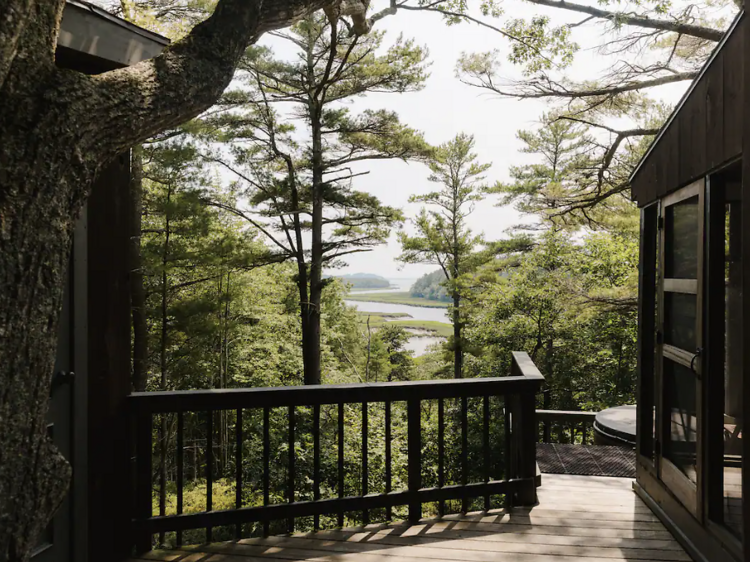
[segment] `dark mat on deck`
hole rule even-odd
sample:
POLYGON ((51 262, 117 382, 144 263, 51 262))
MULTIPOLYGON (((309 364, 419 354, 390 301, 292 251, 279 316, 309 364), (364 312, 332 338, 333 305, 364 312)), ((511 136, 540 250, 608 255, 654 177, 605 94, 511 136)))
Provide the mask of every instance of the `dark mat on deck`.
POLYGON ((636 478, 635 450, 614 446, 581 445, 559 444, 537 444, 537 462, 541 473, 620 477, 636 478))

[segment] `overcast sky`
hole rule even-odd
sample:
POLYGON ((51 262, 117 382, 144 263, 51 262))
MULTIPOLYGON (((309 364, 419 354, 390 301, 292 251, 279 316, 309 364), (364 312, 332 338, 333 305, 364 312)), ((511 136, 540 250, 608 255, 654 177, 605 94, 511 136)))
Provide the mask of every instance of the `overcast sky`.
MULTIPOLYGON (((520 72, 504 59, 509 43, 495 32, 470 24, 446 26, 437 14, 402 11, 379 22, 380 29, 387 30, 386 44, 401 33, 428 47, 432 64, 426 86, 421 92, 402 94, 373 94, 355 102, 354 109, 385 108, 396 111, 404 123, 423 132, 428 142, 438 144, 449 140, 461 131, 474 135, 480 161, 493 163, 487 174, 487 181, 508 180, 508 166, 534 161, 534 156, 519 153, 521 144, 516 137, 517 130, 535 128, 541 113, 550 108, 545 103, 534 100, 518 100, 500 99, 459 82, 455 75, 455 65, 462 52, 476 52, 497 49, 501 52, 502 72, 505 77, 520 77, 520 72)), ((373 193, 385 204, 402 208, 407 218, 414 217, 421 206, 408 203, 409 195, 424 193, 434 188, 427 180, 428 171, 425 165, 395 161, 376 161, 366 165, 370 175, 356 178, 355 188, 373 193)), ((336 271, 343 273, 368 272, 390 277, 416 277, 434 270, 434 265, 401 265, 396 260, 400 250, 397 238, 393 234, 388 244, 367 253, 347 256, 347 267, 336 271)), ((488 239, 499 239, 513 225, 533 219, 521 216, 513 209, 495 207, 496 199, 490 198, 478 205, 470 219, 472 230, 484 233, 488 239)), ((601 43, 602 30, 594 24, 576 30, 576 39, 581 46, 588 49, 578 55, 571 75, 577 79, 596 77, 598 70, 611 63, 589 48, 601 43)), ((527 17, 541 12, 540 7, 518 2, 509 2, 505 4, 514 10, 513 17, 527 17)), ((549 10, 554 22, 574 22, 580 19, 549 10)), ((663 89, 662 95, 676 100, 685 87, 663 89)), ((278 49, 278 39, 266 38, 261 42, 278 49)), ((373 11, 381 9, 381 0, 370 6, 373 11)))

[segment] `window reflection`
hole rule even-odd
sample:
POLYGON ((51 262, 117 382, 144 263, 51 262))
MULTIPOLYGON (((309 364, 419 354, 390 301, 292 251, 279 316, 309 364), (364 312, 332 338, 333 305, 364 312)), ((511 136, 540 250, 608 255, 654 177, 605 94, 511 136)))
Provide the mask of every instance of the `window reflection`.
POLYGON ((669 438, 665 445, 664 456, 676 466, 693 482, 697 482, 696 473, 697 418, 696 405, 696 388, 697 382, 695 374, 690 369, 668 359, 664 359, 664 381, 665 403, 669 417, 669 438))
POLYGON ((666 210, 666 232, 665 273, 667 278, 675 278, 696 279, 698 267, 698 235, 699 201, 697 196, 669 206, 666 210))
POLYGON ((692 351, 696 349, 696 296, 691 294, 673 293, 664 292, 665 304, 665 343, 687 351, 692 351))

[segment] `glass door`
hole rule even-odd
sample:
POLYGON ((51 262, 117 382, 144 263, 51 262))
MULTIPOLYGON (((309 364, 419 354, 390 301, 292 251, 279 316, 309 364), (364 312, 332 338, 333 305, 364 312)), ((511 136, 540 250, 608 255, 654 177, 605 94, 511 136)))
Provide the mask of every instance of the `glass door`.
POLYGON ((660 271, 658 287, 658 316, 656 362, 660 382, 661 394, 657 408, 658 455, 659 477, 690 512, 698 516, 700 479, 701 375, 702 293, 704 206, 704 183, 701 179, 664 199, 660 211, 660 271))

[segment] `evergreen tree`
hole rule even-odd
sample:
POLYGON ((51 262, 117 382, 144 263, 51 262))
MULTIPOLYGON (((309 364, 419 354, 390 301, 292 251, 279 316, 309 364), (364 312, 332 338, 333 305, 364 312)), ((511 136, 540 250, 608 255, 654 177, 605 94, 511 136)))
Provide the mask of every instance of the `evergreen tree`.
POLYGON ((648 144, 643 139, 637 140, 623 139, 614 150, 603 151, 600 136, 591 125, 556 114, 544 114, 539 129, 518 131, 517 136, 523 144, 521 152, 538 156, 538 160, 530 164, 510 167, 511 182, 499 182, 487 191, 501 195, 500 205, 514 204, 520 212, 535 215, 541 219, 543 228, 573 228, 586 227, 612 229, 637 228, 638 216, 636 207, 629 198, 628 177, 648 144))
POLYGON ((451 141, 440 146, 429 163, 431 173, 429 180, 441 185, 440 190, 423 195, 410 197, 410 201, 427 204, 415 221, 416 234, 412 236, 405 233, 400 234, 402 253, 399 259, 405 263, 425 263, 439 265, 444 275, 452 301, 451 313, 454 330, 452 344, 454 355, 454 378, 461 378, 463 371, 463 355, 462 326, 464 321, 461 308, 461 300, 464 295, 467 274, 472 272, 485 256, 478 251, 483 244, 483 237, 473 234, 466 221, 473 209, 473 204, 482 198, 484 174, 491 164, 477 163, 477 155, 473 153, 474 139, 471 135, 459 134, 451 141))
POLYGON ((517 263, 506 271, 506 275, 493 283, 486 283, 471 294, 466 332, 467 345, 477 351, 469 367, 477 376, 509 371, 512 351, 527 351, 544 374, 549 395, 545 408, 597 410, 634 401, 636 363, 637 299, 633 299, 633 289, 637 283, 638 235, 601 233, 588 234, 578 243, 570 240, 565 232, 548 231, 541 236, 536 247, 520 256, 517 263))
POLYGON ((264 233, 279 258, 297 263, 296 280, 299 296, 305 378, 307 384, 321 383, 321 295, 328 280, 322 278, 322 269, 338 266, 345 255, 369 250, 374 245, 384 243, 392 227, 403 218, 398 210, 381 204, 377 197, 355 189, 352 180, 367 171, 362 166, 368 161, 397 158, 405 160, 424 157, 430 151, 420 134, 400 123, 396 113, 383 110, 366 110, 356 115, 343 103, 370 92, 403 93, 420 89, 425 79, 425 50, 401 38, 379 55, 384 34, 375 32, 365 36, 351 35, 346 28, 322 16, 311 16, 294 25, 289 33, 277 34, 296 54, 292 61, 275 59, 269 49, 250 49, 238 77, 245 86, 226 95, 223 104, 228 111, 210 121, 231 148, 231 158, 214 157, 237 175, 237 194, 248 201, 248 207, 231 209, 264 233))

